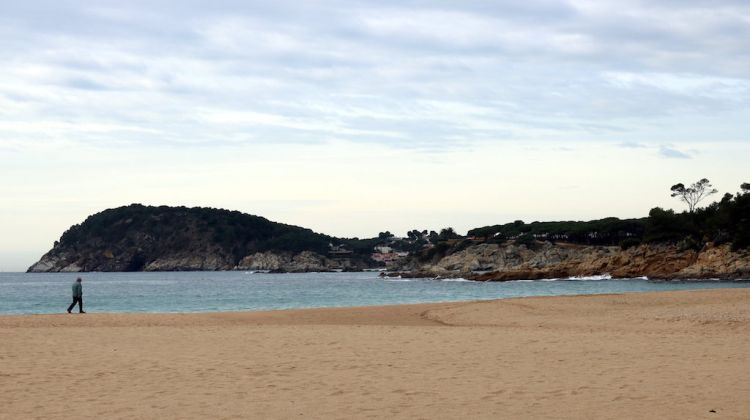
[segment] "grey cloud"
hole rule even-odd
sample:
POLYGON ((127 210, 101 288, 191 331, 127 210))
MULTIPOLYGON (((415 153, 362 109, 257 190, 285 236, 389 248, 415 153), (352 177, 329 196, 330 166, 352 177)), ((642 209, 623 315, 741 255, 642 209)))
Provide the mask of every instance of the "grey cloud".
POLYGON ((647 146, 641 143, 633 142, 624 142, 619 144, 619 147, 629 149, 639 149, 646 148, 647 146))
MULTIPOLYGON (((24 111, 0 113, 0 121, 66 121, 83 125, 102 122, 141 130, 138 137, 121 130, 110 134, 115 138, 137 142, 232 144, 227 139, 248 142, 314 142, 334 138, 411 147, 450 148, 481 141, 585 140, 661 144, 680 138, 706 141, 727 140, 739 130, 721 129, 729 122, 750 119, 748 26, 740 23, 750 15, 744 2, 722 2, 721 6, 697 0, 655 4, 637 1, 484 1, 468 2, 407 0, 294 2, 228 1, 166 1, 99 3, 69 0, 9 2, 0 5, 0 54, 0 96, 27 98, 24 111), (279 115, 295 124, 209 123, 197 118, 204 109, 279 115), (716 137, 685 136, 677 130, 693 133, 710 132, 713 126, 716 137), (701 130, 690 130, 701 121, 701 130)), ((44 137, 0 127, 0 134, 27 135, 30 142, 44 137)))
POLYGON ((106 86, 102 84, 89 79, 79 78, 74 78, 66 81, 63 83, 66 85, 76 89, 89 90, 107 90, 111 87, 106 86))
POLYGON ((686 153, 668 146, 661 146, 659 150, 659 155, 666 158, 675 159, 692 159, 692 156, 686 153))

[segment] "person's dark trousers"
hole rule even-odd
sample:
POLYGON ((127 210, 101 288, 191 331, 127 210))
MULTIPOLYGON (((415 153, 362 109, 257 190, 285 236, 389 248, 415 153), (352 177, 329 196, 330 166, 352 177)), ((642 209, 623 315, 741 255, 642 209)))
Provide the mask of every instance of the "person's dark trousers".
POLYGON ((82 297, 75 297, 74 296, 73 301, 69 307, 68 307, 67 311, 69 314, 76 304, 77 302, 79 307, 79 312, 82 313, 84 312, 82 308, 82 297))

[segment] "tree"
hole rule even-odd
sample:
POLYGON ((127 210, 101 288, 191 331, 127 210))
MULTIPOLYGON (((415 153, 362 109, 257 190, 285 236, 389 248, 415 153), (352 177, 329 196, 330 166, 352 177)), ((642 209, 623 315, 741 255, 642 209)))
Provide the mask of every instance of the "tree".
POLYGON ((697 205, 703 200, 709 196, 718 192, 718 190, 713 187, 708 179, 704 178, 686 188, 681 182, 670 187, 672 192, 671 197, 677 197, 688 205, 690 213, 693 213, 697 205))
POLYGON ((413 241, 421 239, 422 235, 420 231, 416 229, 415 229, 407 232, 407 237, 411 240, 413 241))
POLYGON ((740 185, 743 192, 744 193, 750 193, 750 183, 744 183, 740 185))
POLYGON ((448 227, 441 230, 438 236, 439 236, 439 240, 443 241, 455 239, 459 238, 459 236, 454 230, 452 227, 448 227))

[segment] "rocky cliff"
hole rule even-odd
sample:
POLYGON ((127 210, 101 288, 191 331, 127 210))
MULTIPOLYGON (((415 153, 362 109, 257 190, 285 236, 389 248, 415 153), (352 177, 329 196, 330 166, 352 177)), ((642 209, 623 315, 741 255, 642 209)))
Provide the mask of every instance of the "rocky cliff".
POLYGON ((639 245, 625 250, 611 246, 591 246, 542 242, 530 248, 526 245, 506 244, 477 244, 434 261, 422 262, 412 259, 404 263, 394 275, 442 277, 460 277, 481 281, 501 281, 523 279, 564 278, 578 276, 610 275, 616 278, 631 278, 644 276, 657 279, 705 279, 709 278, 730 279, 750 279, 750 250, 732 252, 729 245, 715 246, 708 244, 700 250, 682 249, 676 245, 666 244, 639 245))
POLYGON ((360 271, 369 267, 364 261, 350 258, 340 258, 332 259, 313 252, 305 251, 297 254, 287 253, 275 253, 271 252, 257 253, 247 256, 241 260, 235 269, 256 271, 258 270, 276 272, 306 272, 341 271, 360 271))
MULTIPOLYGON (((371 266, 359 258, 340 258, 334 259, 309 251, 305 251, 298 253, 265 251, 244 257, 236 265, 231 259, 220 253, 206 253, 194 254, 188 253, 165 255, 148 262, 138 271, 214 271, 237 270, 280 272, 296 273, 301 272, 354 271, 360 271, 371 266)), ((57 253, 46 254, 36 263, 29 268, 28 272, 71 272, 94 271, 124 271, 122 261, 118 262, 112 253, 106 251, 100 255, 82 255, 78 254, 73 256, 57 253), (94 266, 91 261, 98 261, 94 266)))

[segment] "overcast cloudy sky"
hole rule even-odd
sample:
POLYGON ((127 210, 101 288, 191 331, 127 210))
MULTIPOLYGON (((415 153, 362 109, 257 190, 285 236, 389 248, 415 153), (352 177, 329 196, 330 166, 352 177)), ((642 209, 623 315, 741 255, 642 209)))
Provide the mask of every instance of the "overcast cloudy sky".
POLYGON ((23 270, 51 247, 67 227, 100 210, 130 203, 213 206, 239 210, 341 236, 371 236, 387 229, 401 234, 408 229, 453 226, 458 230, 521 219, 529 221, 643 216, 654 206, 681 208, 668 194, 670 185, 709 177, 722 192, 736 192, 741 182, 750 182, 747 160, 750 147, 750 2, 705 0, 369 1, 143 1, 9 0, 0 5, 0 270, 23 270))

